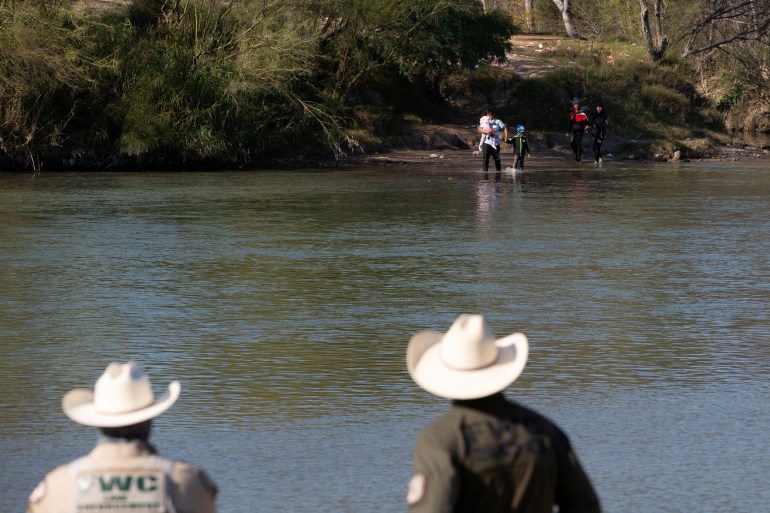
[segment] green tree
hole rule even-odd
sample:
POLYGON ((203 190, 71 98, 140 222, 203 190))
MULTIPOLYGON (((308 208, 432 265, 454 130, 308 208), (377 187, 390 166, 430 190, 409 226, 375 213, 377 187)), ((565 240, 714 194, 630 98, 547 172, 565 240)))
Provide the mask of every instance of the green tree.
POLYGON ((509 17, 500 11, 485 11, 477 0, 417 0, 410 2, 395 0, 327 0, 320 2, 308 2, 307 10, 322 21, 319 51, 328 77, 333 78, 342 101, 346 98, 347 93, 365 78, 370 79, 389 74, 395 69, 400 75, 409 79, 434 74, 446 74, 461 68, 472 68, 480 63, 504 59, 506 50, 510 47, 509 38, 516 30, 509 17))

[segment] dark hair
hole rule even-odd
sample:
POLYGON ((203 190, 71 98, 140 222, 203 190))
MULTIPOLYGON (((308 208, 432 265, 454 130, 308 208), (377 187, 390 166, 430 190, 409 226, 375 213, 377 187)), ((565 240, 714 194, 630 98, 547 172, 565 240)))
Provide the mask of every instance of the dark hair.
POLYGON ((101 433, 110 438, 118 438, 130 440, 136 440, 147 441, 149 438, 151 427, 151 419, 140 423, 127 426, 115 427, 104 427, 100 428, 101 433))

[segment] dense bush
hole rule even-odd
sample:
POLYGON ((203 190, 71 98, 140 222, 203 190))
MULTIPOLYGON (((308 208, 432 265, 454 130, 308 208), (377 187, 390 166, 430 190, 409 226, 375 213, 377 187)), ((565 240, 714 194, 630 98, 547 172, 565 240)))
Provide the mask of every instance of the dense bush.
POLYGON ((301 0, 294 2, 223 3, 216 0, 137 0, 126 6, 100 12, 82 13, 63 4, 30 3, 18 1, 0 3, 0 148, 9 160, 38 167, 44 154, 49 165, 57 160, 99 166, 218 161, 224 164, 254 165, 266 159, 338 155, 360 145, 355 136, 367 128, 354 110, 363 102, 395 106, 389 115, 396 116, 400 108, 410 108, 403 91, 417 91, 415 99, 436 87, 437 78, 451 71, 504 58, 514 26, 508 17, 496 11, 484 12, 476 0, 415 0, 411 2, 372 0, 301 0))

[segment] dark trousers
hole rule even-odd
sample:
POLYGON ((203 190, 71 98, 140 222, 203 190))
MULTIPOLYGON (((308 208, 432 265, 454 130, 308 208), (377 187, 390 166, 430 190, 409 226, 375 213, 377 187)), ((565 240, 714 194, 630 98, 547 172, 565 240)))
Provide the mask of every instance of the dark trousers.
POLYGON ((596 161, 598 161, 603 155, 601 150, 604 138, 604 127, 599 128, 594 136, 592 148, 594 155, 596 161))
POLYGON ((494 159, 496 171, 501 171, 501 162, 499 154, 500 152, 499 147, 494 147, 486 143, 482 144, 483 171, 487 173, 489 166, 489 160, 491 156, 494 159))
POLYGON ((523 170, 524 166, 525 155, 523 154, 521 155, 514 155, 514 162, 513 167, 514 169, 523 170))
POLYGON ((571 135, 570 141, 570 145, 577 159, 583 158, 582 157, 583 152, 582 145, 583 130, 582 129, 578 130, 572 130, 571 135))

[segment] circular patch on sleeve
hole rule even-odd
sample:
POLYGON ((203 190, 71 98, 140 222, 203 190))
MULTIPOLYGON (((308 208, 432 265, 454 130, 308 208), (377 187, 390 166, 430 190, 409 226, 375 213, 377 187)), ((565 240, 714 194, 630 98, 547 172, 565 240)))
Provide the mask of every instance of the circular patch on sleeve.
POLYGON ((41 481, 35 488, 31 493, 29 497, 29 503, 36 503, 43 499, 46 493, 46 488, 45 481, 41 481))
POLYGON ((411 506, 417 504, 423 497, 425 493, 426 483, 426 479, 425 475, 421 473, 417 473, 412 476, 409 483, 407 495, 407 504, 411 506))

